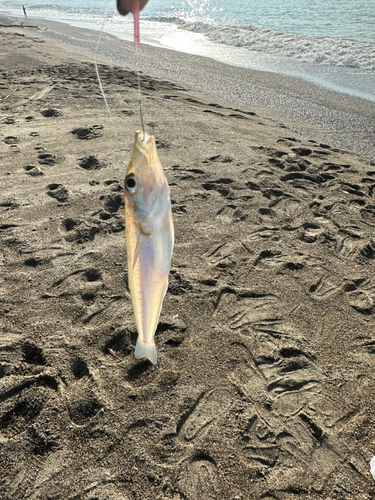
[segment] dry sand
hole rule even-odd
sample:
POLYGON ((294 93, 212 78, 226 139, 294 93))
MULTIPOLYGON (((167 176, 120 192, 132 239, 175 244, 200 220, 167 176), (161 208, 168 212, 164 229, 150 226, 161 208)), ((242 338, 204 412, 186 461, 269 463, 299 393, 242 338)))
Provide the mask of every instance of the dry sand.
POLYGON ((135 328, 127 282, 122 185, 135 131, 139 127, 136 73, 123 68, 100 65, 100 74, 120 139, 116 140, 98 88, 94 66, 85 56, 18 30, 1 28, 0 263, 0 498, 6 500, 142 500, 147 499, 170 500, 373 500, 375 484, 369 472, 369 461, 375 453, 375 381, 374 284, 375 164, 309 136, 301 136, 253 111, 206 100, 176 84, 142 75, 142 86, 147 130, 154 132, 171 190, 176 238, 170 281, 156 337, 160 366, 134 360, 135 328))

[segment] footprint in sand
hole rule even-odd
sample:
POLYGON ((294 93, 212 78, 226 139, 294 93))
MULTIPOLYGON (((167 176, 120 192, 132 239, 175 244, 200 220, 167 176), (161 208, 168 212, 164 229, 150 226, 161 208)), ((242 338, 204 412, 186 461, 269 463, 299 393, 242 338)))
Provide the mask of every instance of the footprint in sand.
POLYGON ((371 240, 369 243, 361 245, 360 252, 361 255, 366 258, 371 260, 375 258, 375 245, 374 241, 371 240))
POLYGON ((367 205, 366 207, 360 210, 360 213, 361 217, 366 223, 367 224, 371 226, 375 226, 375 205, 367 205))
MULTIPOLYGON (((363 191, 363 186, 360 186, 360 185, 342 181, 340 184, 341 184, 342 189, 345 194, 351 194, 358 197, 366 197, 366 195, 363 191)), ((363 200, 359 201, 360 206, 361 205, 365 205, 365 202, 366 201, 363 200)), ((349 200, 350 204, 351 203, 355 200, 349 200)))
POLYGON ((348 304, 362 314, 366 315, 370 315, 374 308, 373 296, 372 298, 366 291, 357 290, 351 291, 346 293, 348 304))
POLYGON ((181 320, 177 318, 163 317, 159 322, 157 329, 157 334, 161 337, 160 341, 164 343, 164 345, 168 346, 172 348, 178 348, 185 339, 186 324, 181 320))
POLYGON ((231 311, 229 316, 226 319, 231 329, 241 329, 254 323, 270 318, 274 319, 278 318, 278 297, 272 294, 264 294, 248 291, 238 292, 233 290, 233 292, 225 291, 221 294, 214 315, 216 317, 221 317, 224 311, 231 311))
POLYGON ((293 187, 298 188, 309 190, 315 185, 319 185, 323 183, 323 179, 320 175, 308 174, 304 172, 291 172, 279 178, 283 182, 287 182, 291 181, 290 183, 293 187))
POLYGON ((277 466, 270 472, 270 480, 279 482, 280 489, 291 489, 298 484, 298 475, 305 474, 307 481, 315 490, 320 491, 332 473, 346 459, 347 449, 341 445, 337 437, 319 421, 315 414, 308 411, 299 413, 287 421, 285 430, 279 432, 275 428, 270 429, 275 433, 275 440, 280 451, 277 466), (289 474, 293 467, 294 473, 289 474), (299 474, 295 473, 297 469, 299 474))
POLYGON ((102 168, 106 165, 103 162, 99 161, 97 157, 92 155, 78 159, 78 165, 82 168, 86 170, 97 170, 102 168))
MULTIPOLYGON (((106 354, 111 352, 119 353, 124 356, 128 356, 132 354, 134 350, 134 346, 136 342, 137 338, 137 333, 135 330, 133 331, 123 328, 119 328, 112 332, 110 338, 106 342, 103 349, 106 354)), ((136 379, 136 374, 132 378, 131 374, 128 374, 129 381, 132 381, 136 379)))
POLYGON ((184 168, 178 165, 174 165, 170 168, 175 172, 175 177, 179 179, 181 181, 196 181, 200 176, 204 176, 207 174, 203 170, 194 168, 184 168))
POLYGON ((4 142, 9 145, 15 145, 19 143, 19 138, 15 136, 7 136, 4 138, 4 142))
POLYGON ((229 224, 238 222, 243 221, 247 219, 249 215, 246 213, 244 213, 242 209, 233 204, 227 204, 218 210, 215 216, 221 219, 225 223, 229 224))
POLYGON ((13 124, 15 123, 15 119, 12 117, 5 117, 1 122, 1 123, 8 124, 13 124))
POLYGON ((186 205, 175 205, 173 204, 173 200, 171 200, 172 202, 172 213, 176 215, 184 215, 187 211, 186 205))
POLYGON ((94 125, 90 127, 79 127, 72 130, 71 129, 71 133, 77 137, 79 139, 84 140, 88 140, 98 138, 102 136, 102 129, 105 127, 102 125, 94 125))
POLYGON ((302 241, 308 243, 312 243, 316 242, 318 238, 324 230, 317 224, 310 223, 306 223, 304 224, 303 224, 299 238, 302 241))
POLYGON ((203 189, 204 189, 208 191, 215 191, 222 195, 222 196, 227 197, 231 192, 229 185, 234 182, 233 179, 225 178, 221 178, 221 179, 210 181, 208 181, 202 184, 203 189))
POLYGON ((56 162, 56 156, 49 153, 41 153, 37 155, 37 156, 39 164, 43 165, 47 165, 51 166, 55 164, 56 162))
MULTIPOLYGON (((122 294, 109 297, 105 296, 101 296, 91 305, 89 303, 82 321, 83 323, 102 328, 117 322, 118 322, 120 325, 124 307, 128 305, 127 299, 122 294)), ((94 291, 103 289, 100 283, 98 287, 94 287, 94 291)), ((85 294, 89 291, 86 289, 85 294)))
POLYGON ((270 239, 271 240, 277 241, 279 238, 278 234, 281 230, 279 228, 275 228, 263 227, 253 232, 248 234, 246 238, 246 244, 250 243, 251 244, 258 241, 262 241, 270 239))
POLYGON ((26 165, 24 168, 24 169, 28 175, 33 176, 42 176, 43 174, 43 173, 39 168, 39 167, 31 165, 26 165))
POLYGON ((269 209, 272 209, 276 217, 282 221, 284 220, 288 221, 289 220, 293 221, 297 217, 302 213, 305 209, 302 203, 297 199, 283 196, 279 197, 279 192, 278 197, 269 203, 269 209))
POLYGON ((343 283, 343 279, 339 276, 335 275, 331 273, 326 273, 321 276, 317 282, 310 286, 310 293, 313 298, 317 300, 323 300, 328 299, 332 295, 340 291, 343 283))
MULTIPOLYGON (((54 399, 57 388, 57 380, 49 375, 41 374, 36 376, 29 376, 19 382, 14 383, 12 378, 6 381, 3 388, 2 407, 0 419, 0 436, 4 439, 12 439, 24 432, 38 421, 38 417, 42 412, 46 404, 51 404, 51 399, 54 399)), ((26 358, 24 362, 30 364, 29 360, 26 358)), ((35 359, 30 362, 35 364, 35 359)))
POLYGON ((362 314, 366 315, 370 315, 374 309, 375 299, 375 289, 373 289, 365 279, 354 280, 344 285, 344 280, 340 277, 330 273, 328 273, 321 276, 321 278, 314 284, 310 288, 310 293, 313 298, 317 300, 325 300, 337 293, 344 291, 349 305, 362 314))
POLYGON ((193 287, 188 279, 187 279, 179 272, 175 269, 171 269, 169 278, 168 293, 175 295, 184 295, 193 289, 193 287))
POLYGON ((349 305, 355 309, 355 310, 364 315, 370 315, 374 308, 375 293, 375 289, 368 280, 361 278, 348 283, 345 285, 344 290, 349 305))
POLYGON ((291 149, 296 155, 306 157, 306 156, 310 156, 312 153, 313 152, 312 149, 304 147, 299 147, 297 148, 291 148, 291 149))
MULTIPOLYGON (((71 286, 71 281, 75 281, 77 276, 78 276, 81 282, 97 282, 102 280, 102 275, 99 269, 89 267, 91 268, 83 268, 85 269, 80 268, 71 272, 68 274, 64 274, 62 277, 58 279, 52 284, 51 288, 60 287, 62 284, 64 288, 64 293, 66 293, 66 287, 70 287, 76 291, 77 289, 76 282, 71 286)), ((65 269, 62 270, 65 271, 65 269)))
POLYGON ((375 354, 375 339, 369 339, 367 340, 361 344, 361 348, 362 346, 366 351, 368 353, 372 355, 375 354))
POLYGON ((66 187, 60 184, 49 184, 48 187, 46 194, 60 202, 67 202, 70 196, 70 193, 66 187))
MULTIPOLYGON (((248 305, 255 314, 249 317, 251 327, 243 341, 232 344, 233 352, 231 381, 248 400, 247 406, 237 420, 237 441, 242 448, 242 456, 251 468, 269 474, 275 484, 284 491, 290 491, 298 485, 298 475, 289 473, 298 469, 300 474, 305 474, 310 485, 321 488, 334 469, 346 458, 347 450, 340 443, 333 425, 327 426, 319 417, 320 413, 314 409, 324 402, 324 397, 320 395, 323 376, 315 362, 308 342, 285 320, 281 316, 280 305, 264 302, 259 304, 261 313, 259 320, 254 323, 258 308, 255 302, 246 301, 245 314, 248 314, 248 305)), ((232 318, 227 318, 229 326, 232 318)), ((329 402, 329 407, 333 408, 333 403, 329 402)))
POLYGON ((155 141, 155 142, 157 149, 169 149, 170 147, 170 143, 168 141, 158 138, 155 141))
POLYGON ((62 115, 62 111, 58 109, 54 108, 48 108, 41 110, 41 112, 42 116, 47 117, 58 117, 62 115))
MULTIPOLYGON (((332 173, 333 172, 336 174, 336 173, 340 173, 344 171, 344 167, 340 164, 338 164, 331 162, 324 162, 323 161, 322 166, 324 170, 332 173)), ((332 176, 336 179, 337 175, 332 176)))
POLYGON ((101 195, 100 200, 104 201, 104 210, 107 212, 112 214, 117 212, 120 208, 124 206, 124 203, 123 196, 119 194, 111 194, 107 195, 101 195))
MULTIPOLYGON (((262 372, 267 381, 267 391, 272 393, 275 396, 285 393, 290 394, 297 391, 310 391, 318 387, 322 377, 319 371, 311 359, 311 355, 300 348, 294 347, 282 347, 275 356, 274 360, 261 358, 255 360, 256 364, 262 372)), ((261 329, 257 331, 261 334, 261 329)))
POLYGON ((64 235, 65 240, 69 242, 73 242, 82 243, 85 241, 93 241, 96 235, 100 230, 99 226, 91 223, 87 221, 82 221, 70 218, 67 218, 62 221, 62 225, 67 234, 64 235))
POLYGON ((198 500, 202 499, 207 500, 218 500, 221 496, 222 493, 219 482, 217 468, 214 462, 202 457, 198 456, 195 457, 186 464, 178 483, 178 487, 186 500, 198 500))
MULTIPOLYGON (((243 261, 248 259, 252 251, 247 246, 246 242, 238 241, 231 241, 229 242, 223 242, 218 244, 210 245, 208 249, 201 254, 201 257, 207 260, 210 265, 221 269, 225 269, 231 267, 239 260, 243 261)), ((239 217, 239 213, 235 207, 232 215, 237 214, 239 217)))
POLYGON ((341 255, 346 258, 354 259, 360 252, 361 247, 363 247, 363 241, 361 235, 352 233, 351 235, 344 234, 343 238, 340 234, 340 238, 336 246, 336 251, 341 255))
POLYGON ((103 183, 107 188, 108 186, 110 190, 116 192, 121 192, 123 191, 123 187, 120 182, 116 179, 110 179, 103 182, 103 183))
POLYGON ((61 296, 68 297, 76 306, 77 315, 80 315, 80 322, 94 327, 105 328, 117 322, 121 324, 125 308, 129 309, 127 313, 131 319, 131 306, 127 295, 106 295, 105 290, 104 279, 99 268, 91 268, 79 268, 66 275, 65 273, 51 285, 49 292, 56 296, 61 296))
POLYGON ((28 364, 31 364, 39 366, 45 366, 47 363, 42 349, 34 344, 26 341, 21 347, 22 352, 24 361, 28 364))
POLYGON ((304 268, 309 258, 299 252, 297 253, 282 253, 281 251, 275 250, 276 251, 265 250, 260 253, 254 262, 254 267, 262 269, 266 269, 271 267, 278 268, 284 268, 289 270, 296 271, 304 268))
MULTIPOLYGON (((155 382, 159 376, 158 372, 153 368, 147 360, 137 361, 133 365, 128 371, 125 380, 129 383, 135 388, 139 388, 155 382)), ((133 345, 129 347, 131 353, 133 353, 133 345)), ((133 427, 142 427, 138 424, 133 424, 133 427)), ((135 331, 133 337, 136 337, 136 333, 135 331)), ((135 393, 135 398, 137 397, 135 393)))
POLYGON ((228 410, 231 404, 232 400, 231 394, 226 389, 215 389, 208 393, 202 393, 198 400, 188 413, 188 415, 181 418, 177 426, 178 435, 186 441, 190 442, 208 432, 210 427, 219 419, 221 415, 225 414, 228 410))
POLYGON ((70 419, 76 424, 81 425, 85 424, 90 419, 96 415, 102 407, 102 406, 99 402, 94 390, 94 385, 89 376, 80 372, 76 381, 69 385, 65 392, 65 395, 70 419))

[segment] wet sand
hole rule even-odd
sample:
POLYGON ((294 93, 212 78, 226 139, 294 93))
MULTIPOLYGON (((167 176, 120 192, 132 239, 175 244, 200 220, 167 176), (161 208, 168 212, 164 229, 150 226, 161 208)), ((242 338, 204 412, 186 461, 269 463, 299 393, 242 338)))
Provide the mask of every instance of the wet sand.
POLYGON ((94 65, 84 51, 43 39, 24 29, 1 28, 0 203, 0 497, 5 499, 188 500, 291 500, 372 500, 375 486, 368 464, 375 451, 374 379, 375 375, 374 285, 375 161, 338 146, 337 137, 323 142, 324 126, 316 133, 299 133, 284 120, 277 121, 274 109, 245 106, 190 89, 180 81, 143 74, 141 79, 146 126, 156 137, 160 159, 170 184, 175 230, 175 244, 170 281, 156 336, 160 367, 133 358, 136 333, 127 283, 126 252, 123 211, 123 179, 135 132, 139 127, 136 74, 133 69, 101 63, 99 70, 118 136, 117 140, 98 88, 94 65))

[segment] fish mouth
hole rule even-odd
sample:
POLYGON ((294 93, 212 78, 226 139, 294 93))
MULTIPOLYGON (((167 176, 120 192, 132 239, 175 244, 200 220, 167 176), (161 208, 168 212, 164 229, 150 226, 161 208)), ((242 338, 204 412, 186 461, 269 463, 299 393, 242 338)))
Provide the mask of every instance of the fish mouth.
POLYGON ((142 153, 145 157, 150 159, 150 155, 152 155, 156 147, 154 136, 148 134, 142 130, 137 130, 135 134, 134 150, 142 153))
POLYGON ((145 145, 149 140, 152 136, 142 130, 137 130, 135 134, 135 142, 138 143, 145 145))

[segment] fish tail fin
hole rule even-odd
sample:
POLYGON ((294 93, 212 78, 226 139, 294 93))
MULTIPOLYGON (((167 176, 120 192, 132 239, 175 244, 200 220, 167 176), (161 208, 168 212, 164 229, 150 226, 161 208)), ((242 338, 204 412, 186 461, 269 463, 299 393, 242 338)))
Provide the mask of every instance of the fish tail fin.
POLYGON ((155 343, 151 345, 147 345, 143 343, 138 339, 137 340, 134 355, 136 359, 147 358, 154 365, 158 364, 157 363, 157 355, 155 343))

